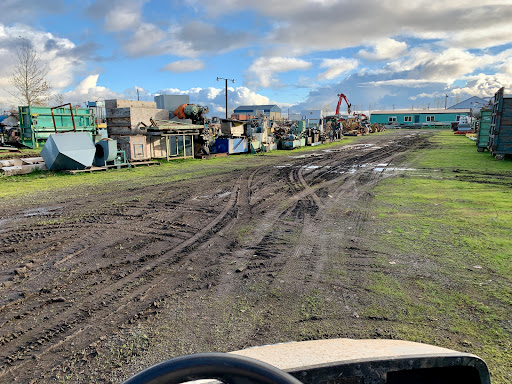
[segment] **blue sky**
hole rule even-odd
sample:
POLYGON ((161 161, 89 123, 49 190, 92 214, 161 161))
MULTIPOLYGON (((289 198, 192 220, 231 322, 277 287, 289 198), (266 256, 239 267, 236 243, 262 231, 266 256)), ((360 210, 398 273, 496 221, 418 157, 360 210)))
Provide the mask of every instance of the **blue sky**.
POLYGON ((502 86, 511 88, 512 81, 512 0, 483 0, 479 1, 397 0, 385 2, 381 0, 297 0, 293 2, 270 0, 180 0, 122 0, 73 2, 62 0, 6 0, 0 4, 0 106, 18 105, 11 95, 9 79, 13 66, 12 53, 20 37, 30 40, 50 69, 48 76, 54 93, 62 95, 65 101, 74 103, 113 98, 136 98, 137 88, 143 100, 152 100, 155 94, 190 94, 192 102, 210 106, 213 115, 224 114, 224 83, 216 81, 217 77, 235 78, 235 84, 230 83, 229 100, 230 108, 243 104, 259 104, 276 103, 284 109, 299 112, 303 109, 335 109, 338 93, 345 93, 356 110, 444 106, 445 94, 450 105, 471 96, 490 97, 502 86))

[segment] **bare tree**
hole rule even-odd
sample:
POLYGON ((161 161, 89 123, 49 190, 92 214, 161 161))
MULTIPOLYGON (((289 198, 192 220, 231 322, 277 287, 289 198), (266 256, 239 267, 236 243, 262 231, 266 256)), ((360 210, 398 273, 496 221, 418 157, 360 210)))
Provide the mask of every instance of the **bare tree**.
POLYGON ((53 95, 52 102, 55 106, 60 106, 64 104, 64 98, 63 94, 59 93, 53 95))
POLYGON ((51 85, 47 82, 46 78, 49 70, 48 65, 45 61, 41 60, 38 54, 30 42, 24 38, 20 38, 18 47, 16 48, 14 56, 14 69, 10 81, 16 90, 11 94, 19 100, 22 104, 30 106, 35 105, 46 105, 51 97, 51 85))

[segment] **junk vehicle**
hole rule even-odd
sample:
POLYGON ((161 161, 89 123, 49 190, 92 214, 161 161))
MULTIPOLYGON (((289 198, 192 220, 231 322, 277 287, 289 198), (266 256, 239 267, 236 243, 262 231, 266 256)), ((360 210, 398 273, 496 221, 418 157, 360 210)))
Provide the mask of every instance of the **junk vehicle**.
POLYGON ((377 340, 329 339, 286 343, 250 348, 228 353, 201 353, 175 358, 156 365, 127 380, 125 384, 181 383, 204 379, 214 379, 224 383, 243 384, 253 383, 306 384, 429 384, 490 384, 489 372, 485 362, 475 355, 420 343, 397 340, 377 340))

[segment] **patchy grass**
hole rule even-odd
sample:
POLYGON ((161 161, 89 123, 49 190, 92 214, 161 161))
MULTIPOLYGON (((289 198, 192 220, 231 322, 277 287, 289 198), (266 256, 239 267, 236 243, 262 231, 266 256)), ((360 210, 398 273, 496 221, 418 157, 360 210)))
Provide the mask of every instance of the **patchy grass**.
POLYGON ((313 291, 303 297, 303 302, 301 306, 300 312, 300 316, 302 321, 315 320, 321 319, 325 312, 325 300, 317 289, 314 289, 313 291))
POLYGON ((153 185, 199 177, 214 171, 223 171, 228 172, 239 169, 244 169, 248 164, 241 163, 232 158, 223 159, 216 158, 209 160, 203 160, 203 166, 199 167, 195 159, 164 163, 159 166, 128 168, 89 173, 81 173, 74 175, 69 175, 59 172, 36 172, 24 175, 0 178, 0 197, 8 197, 18 195, 22 189, 25 194, 46 191, 55 191, 80 186, 105 186, 114 185, 118 182, 134 186, 146 184, 153 185))
POLYGON ((415 157, 411 165, 415 167, 446 170, 451 171, 454 169, 463 170, 469 170, 476 173, 488 173, 492 174, 501 173, 509 173, 512 169, 512 160, 508 159, 497 161, 494 158, 489 152, 478 153, 475 142, 462 135, 455 135, 450 131, 441 131, 430 139, 434 147, 426 151, 422 149, 415 154, 422 154, 415 157))
POLYGON ((388 322, 393 337, 431 343, 476 354, 484 358, 490 368, 493 383, 509 383, 512 379, 512 321, 512 210, 512 161, 495 161, 490 155, 477 152, 474 143, 465 137, 457 137, 448 132, 441 132, 431 138, 433 148, 416 153, 416 157, 409 158, 410 166, 432 171, 424 173, 423 177, 407 176, 385 179, 375 190, 374 210, 377 224, 375 249, 392 255, 397 264, 390 265, 387 260, 382 261, 384 272, 372 272, 367 289, 371 292, 371 302, 362 316, 388 322))
MULTIPOLYGON (((7 198, 20 196, 20 190, 26 195, 49 191, 55 192, 77 187, 96 187, 90 190, 91 193, 103 193, 105 188, 114 185, 118 188, 123 184, 131 187, 143 185, 153 185, 190 179, 197 178, 213 173, 225 173, 262 165, 266 163, 271 163, 276 157, 291 156, 297 153, 311 152, 316 150, 345 145, 359 138, 355 137, 338 142, 331 143, 314 147, 305 147, 290 151, 277 151, 255 154, 246 154, 200 160, 196 159, 176 160, 169 162, 161 162, 160 166, 128 168, 89 173, 81 173, 74 175, 69 175, 59 172, 37 171, 27 175, 0 177, 0 197, 7 198)), ((33 152, 38 156, 39 150, 24 150, 23 156, 33 152)))
POLYGON ((0 160, 16 158, 37 157, 39 157, 42 149, 42 147, 33 149, 24 148, 20 149, 17 151, 12 152, 10 151, 0 151, 0 160))

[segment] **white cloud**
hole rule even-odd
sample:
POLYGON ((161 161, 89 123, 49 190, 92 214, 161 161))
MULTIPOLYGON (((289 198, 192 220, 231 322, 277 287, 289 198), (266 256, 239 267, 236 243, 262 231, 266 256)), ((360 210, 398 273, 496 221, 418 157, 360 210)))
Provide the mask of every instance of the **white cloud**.
POLYGON ((358 51, 358 56, 364 59, 369 60, 373 60, 377 61, 381 60, 394 59, 400 56, 407 48, 407 44, 404 42, 400 42, 389 38, 381 39, 375 42, 371 51, 363 50, 358 51))
POLYGON ((449 46, 471 48, 496 46, 512 41, 512 34, 510 30, 510 20, 512 16, 512 2, 504 0, 483 0, 476 2, 469 2, 465 0, 452 0, 448 2, 444 0, 396 0, 392 1, 370 0, 351 1, 343 0, 295 0, 292 6, 285 2, 276 2, 272 0, 220 0, 213 2, 206 0, 186 0, 186 4, 192 5, 197 9, 204 9, 211 15, 230 14, 247 10, 255 11, 273 21, 272 27, 266 41, 295 55, 301 53, 337 49, 366 45, 368 41, 402 36, 415 37, 422 39, 442 39, 449 46))
POLYGON ((135 85, 134 87, 128 88, 123 91, 122 96, 123 99, 138 100, 138 99, 148 101, 152 101, 154 100, 154 96, 150 91, 145 89, 145 88, 135 85))
POLYGON ((271 102, 269 98, 253 91, 246 87, 236 87, 233 97, 233 103, 240 105, 257 105, 270 104, 271 102))
POLYGON ((60 38, 50 33, 41 31, 29 26, 21 24, 16 24, 12 26, 7 26, 0 23, 0 61, 2 65, 0 72, 0 104, 16 104, 17 102, 11 95, 13 89, 9 81, 15 64, 14 58, 12 54, 18 41, 19 36, 22 36, 30 42, 36 51, 42 61, 47 63, 49 71, 47 76, 47 80, 53 87, 53 92, 57 93, 72 84, 75 74, 84 72, 86 64, 83 60, 58 54, 61 52, 75 48, 75 44, 69 40, 64 38, 60 38), (57 50, 44 50, 44 48, 49 41, 53 42, 60 48, 57 50))
POLYGON ((392 79, 390 80, 385 80, 373 81, 365 83, 361 83, 361 85, 380 86, 408 87, 412 87, 417 88, 430 84, 434 82, 432 80, 410 79, 392 79))
POLYGON ((165 33, 153 24, 147 23, 142 23, 136 28, 134 33, 129 40, 125 42, 124 47, 128 54, 132 56, 157 55, 164 53, 159 45, 165 39, 165 33))
POLYGON ((480 74, 466 78, 467 82, 464 87, 454 88, 451 92, 456 95, 460 94, 467 95, 472 95, 482 97, 489 97, 493 96, 499 88, 504 87, 510 91, 512 88, 512 75, 498 73, 493 75, 489 75, 480 73, 480 74))
POLYGON ((119 1, 111 2, 106 10, 105 19, 105 29, 108 31, 112 31, 117 32, 131 29, 135 27, 140 23, 142 11, 142 6, 149 0, 125 0, 119 1))
POLYGON ((358 67, 358 61, 354 59, 349 59, 341 58, 339 59, 324 59, 321 63, 320 68, 327 68, 327 70, 317 76, 317 80, 331 80, 336 78, 343 73, 349 72, 349 71, 358 67))
MULTIPOLYGON (((225 99, 224 88, 218 88, 211 87, 207 88, 194 88, 187 90, 181 90, 174 88, 164 89, 157 92, 159 94, 185 94, 190 96, 191 103, 193 103, 209 107, 210 114, 217 116, 222 116, 225 112, 225 99)), ((231 113, 234 108, 240 105, 278 104, 269 99, 269 98, 253 91, 246 87, 241 86, 239 87, 228 87, 228 107, 231 113)))
POLYGON ((388 64, 384 69, 389 73, 401 73, 411 79, 427 80, 434 82, 443 82, 450 84, 460 77, 470 74, 479 69, 499 65, 509 60, 512 56, 509 51, 499 55, 476 54, 457 48, 450 48, 441 52, 437 52, 424 48, 413 48, 408 56, 388 64))
POLYGON ((511 60, 505 64, 501 67, 502 72, 508 75, 512 76, 512 60, 511 60))
POLYGON ((204 62, 200 60, 183 60, 179 61, 176 61, 168 64, 160 70, 167 71, 176 73, 180 73, 196 71, 200 70, 204 68, 204 62))
POLYGON ((123 98, 124 95, 113 91, 105 87, 97 85, 99 74, 94 74, 86 77, 72 90, 64 93, 63 96, 65 102, 78 103, 82 103, 86 101, 94 101, 102 99, 117 98, 123 98))
POLYGON ((123 47, 130 56, 152 56, 169 54, 181 57, 186 57, 195 58, 203 54, 215 55, 228 52, 243 47, 250 42, 250 35, 245 31, 231 31, 217 25, 196 21, 190 21, 183 24, 175 23, 163 29, 155 24, 146 22, 141 22, 133 28, 134 32, 123 39, 123 47))
POLYGON ((279 81, 275 76, 276 74, 295 70, 306 70, 312 67, 311 63, 301 59, 285 57, 271 57, 269 58, 263 57, 255 60, 248 70, 249 82, 256 87, 260 86, 263 87, 270 87, 279 85, 279 81))
POLYGON ((0 4, 0 21, 9 23, 15 20, 32 20, 42 14, 57 14, 62 12, 66 7, 64 1, 60 0, 3 0, 0 4))

